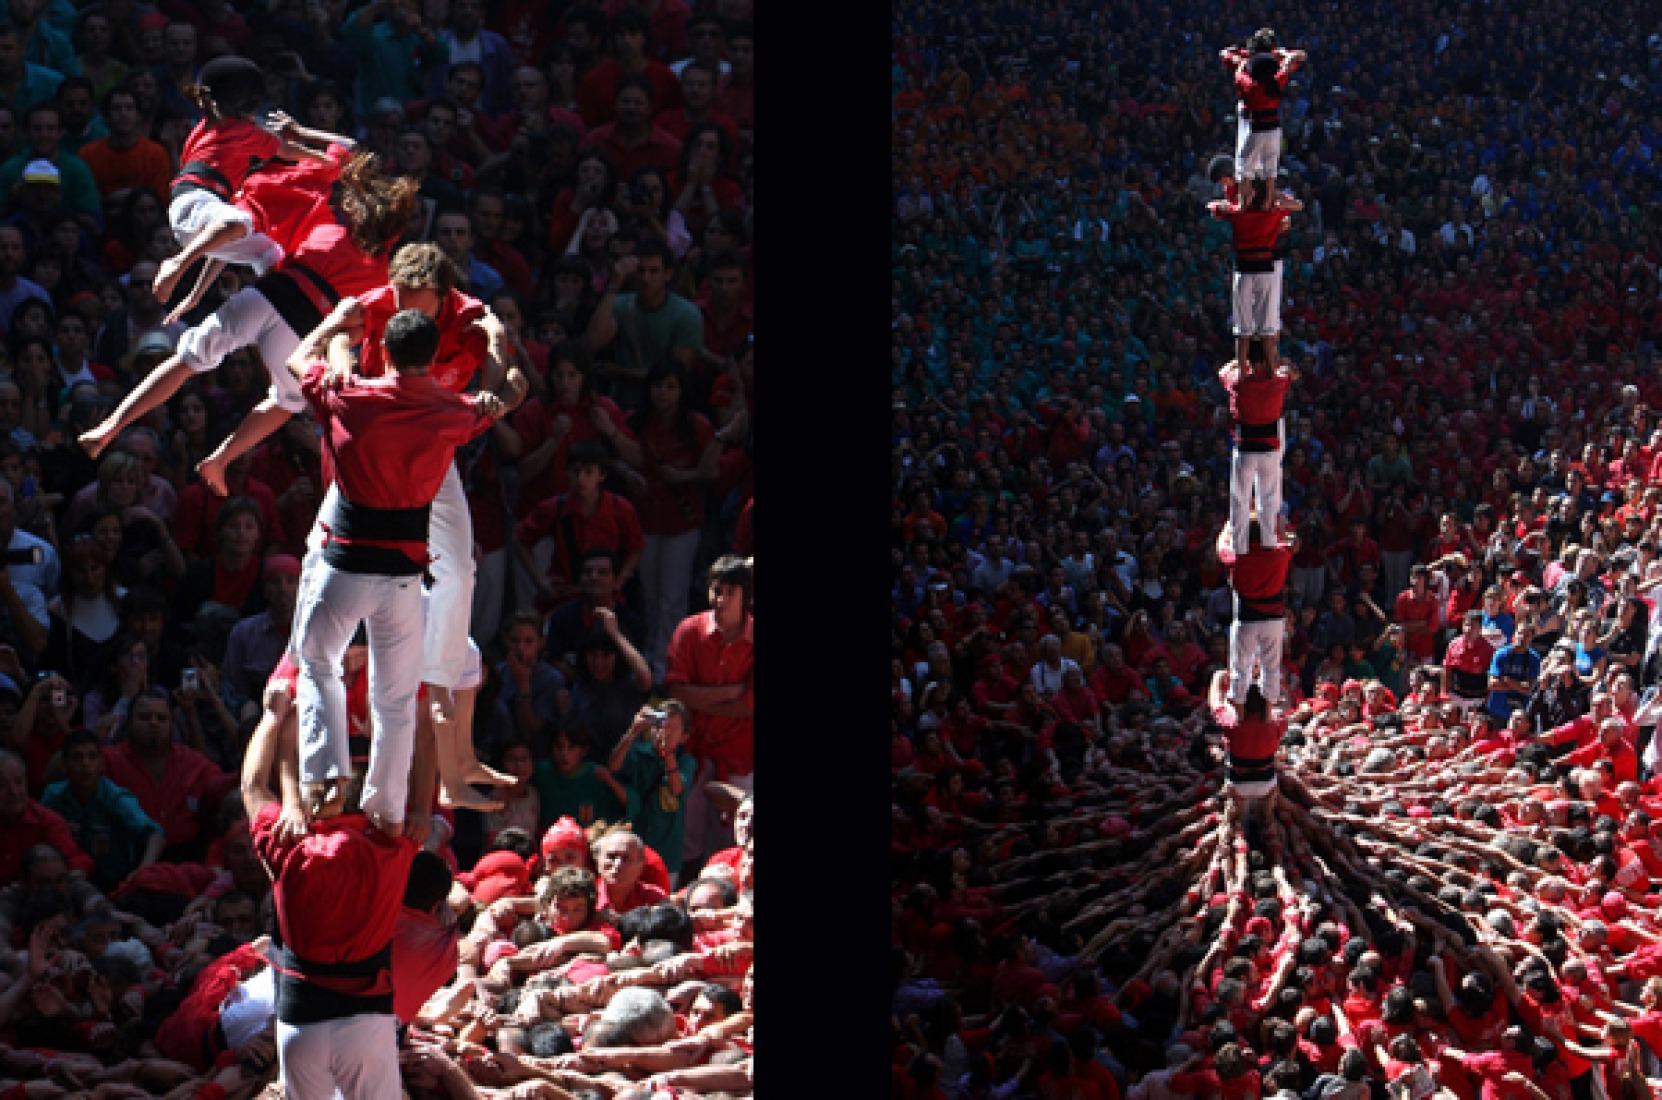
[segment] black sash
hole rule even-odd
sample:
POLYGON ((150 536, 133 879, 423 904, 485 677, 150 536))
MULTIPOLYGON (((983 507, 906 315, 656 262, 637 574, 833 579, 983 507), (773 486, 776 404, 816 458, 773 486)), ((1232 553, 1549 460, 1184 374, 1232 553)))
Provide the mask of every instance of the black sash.
POLYGON ((1237 425, 1238 441, 1237 446, 1242 453, 1267 453, 1279 450, 1279 423, 1274 421, 1263 424, 1250 424, 1242 422, 1237 425))

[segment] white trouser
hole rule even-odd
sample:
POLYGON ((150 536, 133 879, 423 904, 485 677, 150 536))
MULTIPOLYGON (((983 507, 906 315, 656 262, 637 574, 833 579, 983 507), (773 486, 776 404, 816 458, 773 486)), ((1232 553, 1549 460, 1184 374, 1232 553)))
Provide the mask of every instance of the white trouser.
POLYGON ((241 224, 247 232, 246 236, 218 247, 206 254, 208 258, 232 264, 252 265, 257 275, 264 275, 284 258, 284 250, 268 237, 255 231, 253 218, 248 212, 222 199, 212 192, 204 189, 193 189, 171 200, 168 211, 170 224, 180 245, 187 247, 201 236, 224 224, 241 224))
MULTIPOLYGON (((458 470, 452 463, 431 506, 429 529, 429 572, 432 578, 432 598, 425 617, 421 682, 454 689, 465 672, 475 585, 471 516, 458 470)), ((324 539, 322 524, 336 513, 340 494, 337 482, 330 484, 318 512, 318 519, 308 537, 307 569, 320 560, 324 539)))
POLYGON ((1229 663, 1231 676, 1230 699, 1237 704, 1244 702, 1256 664, 1262 693, 1272 704, 1281 698, 1282 644, 1286 622, 1280 619, 1258 622, 1241 622, 1238 611, 1230 632, 1229 663))
POLYGON ((1238 122, 1236 172, 1243 194, 1247 191, 1245 181, 1255 178, 1267 178, 1273 182, 1277 178, 1282 134, 1280 129, 1261 131, 1252 130, 1250 122, 1243 112, 1238 122))
POLYGON ((256 346, 272 380, 271 396, 293 414, 307 407, 297 380, 286 364, 301 339, 261 292, 253 287, 244 287, 231 296, 212 315, 180 335, 176 351, 192 372, 200 374, 215 369, 229 353, 245 346, 256 346))
POLYGON ((298 691, 301 781, 318 783, 350 776, 349 723, 342 660, 360 621, 367 621, 369 692, 374 731, 362 800, 362 809, 398 823, 403 821, 417 724, 416 697, 420 688, 423 615, 421 577, 348 573, 319 560, 314 583, 305 588, 296 609, 294 633, 299 637, 298 691))
POLYGON ((701 532, 697 528, 673 537, 646 534, 640 572, 646 615, 646 656, 656 681, 661 682, 664 676, 667 647, 675 629, 687 615, 690 589, 701 532))
POLYGON ((1230 517, 1236 554, 1241 556, 1249 550, 1251 508, 1255 487, 1261 535, 1265 546, 1279 545, 1277 522, 1282 502, 1282 455, 1279 450, 1257 453, 1243 452, 1237 447, 1232 458, 1230 490, 1230 517))
MULTIPOLYGON (((684 861, 691 861, 733 846, 734 838, 732 823, 721 821, 721 807, 709 799, 704 790, 705 784, 715 778, 715 766, 707 759, 701 760, 687 798, 682 855, 684 861)), ((748 774, 728 776, 724 782, 743 789, 748 793, 754 793, 754 772, 748 774)))
POLYGON ((1234 331, 1236 336, 1260 336, 1277 335, 1281 327, 1280 307, 1282 283, 1282 261, 1274 260, 1272 272, 1236 272, 1234 276, 1232 301, 1234 331))
POLYGON ((285 1100, 329 1100, 336 1096, 349 1100, 400 1100, 401 1082, 397 1044, 397 1019, 391 1014, 361 1014, 334 1020, 298 1026, 277 1021, 276 1032, 281 1079, 285 1100))
POLYGON ((482 554, 476 562, 476 582, 474 592, 472 614, 472 633, 475 638, 490 640, 495 638, 500 628, 506 591, 509 550, 505 547, 482 554))

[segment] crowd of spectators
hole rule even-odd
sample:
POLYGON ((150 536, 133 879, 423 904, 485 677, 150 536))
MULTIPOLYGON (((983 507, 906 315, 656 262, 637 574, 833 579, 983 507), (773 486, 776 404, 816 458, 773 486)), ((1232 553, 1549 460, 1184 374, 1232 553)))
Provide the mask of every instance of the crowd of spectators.
POLYGON ((280 0, 276 3, 4 0, 0 15, 0 1084, 9 1096, 253 1095, 272 1081, 269 874, 256 855, 237 777, 261 714, 293 697, 267 685, 288 646, 304 543, 325 490, 316 422, 305 412, 227 471, 228 498, 214 494, 195 468, 266 394, 268 367, 247 347, 188 384, 94 462, 77 439, 174 350, 179 334, 253 277, 232 267, 181 323, 151 291, 158 263, 179 251, 165 212, 183 141, 199 115, 186 89, 207 60, 232 52, 263 65, 269 109, 356 139, 391 171, 420 179, 422 200, 403 240, 436 242, 505 325, 532 396, 459 457, 478 545, 472 635, 483 656, 472 730, 479 757, 516 777, 497 814, 439 809, 405 896, 396 966, 407 1091, 417 1097, 749 1094, 753 909, 752 544, 754 17, 752 0, 609 0, 603 5, 505 0, 280 0))
POLYGON ((1637 5, 1296 3, 1269 10, 1189 3, 1025 8, 996 0, 912 0, 891 15, 892 1090, 897 1098, 1258 1096, 1647 1098, 1662 1085, 1655 826, 1662 804, 1654 740, 1662 389, 1656 366, 1661 318, 1662 46, 1637 5), (1297 532, 1283 661, 1289 704, 1277 792, 1255 822, 1223 790, 1219 732, 1207 703, 1226 664, 1231 595, 1214 547, 1228 516, 1228 406, 1216 372, 1230 358, 1228 230, 1204 213, 1218 189, 1207 167, 1233 144, 1235 91, 1217 55, 1266 23, 1308 56, 1283 101, 1282 187, 1305 205, 1288 239, 1279 355, 1302 372, 1286 402, 1285 524, 1297 532))

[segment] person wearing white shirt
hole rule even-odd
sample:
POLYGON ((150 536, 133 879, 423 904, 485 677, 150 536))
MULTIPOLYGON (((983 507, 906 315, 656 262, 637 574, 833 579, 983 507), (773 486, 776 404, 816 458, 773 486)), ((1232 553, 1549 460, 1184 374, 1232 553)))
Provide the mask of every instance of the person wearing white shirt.
POLYGON ((47 643, 50 625, 48 601, 59 592, 61 568, 56 550, 47 542, 16 527, 15 499, 10 481, 0 477, 0 535, 5 538, 6 560, 0 571, 0 641, 37 654, 47 643))
POLYGON ((1042 698, 1048 699, 1056 695, 1062 688, 1066 671, 1070 669, 1079 670, 1077 663, 1062 656, 1060 639, 1055 634, 1047 634, 1040 640, 1040 657, 1031 670, 1030 679, 1042 698))

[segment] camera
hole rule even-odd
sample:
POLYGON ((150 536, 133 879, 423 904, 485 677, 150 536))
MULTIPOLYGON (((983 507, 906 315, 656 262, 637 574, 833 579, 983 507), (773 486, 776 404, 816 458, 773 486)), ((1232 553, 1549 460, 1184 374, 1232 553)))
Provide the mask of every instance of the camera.
POLYGON ((651 707, 647 707, 643 712, 648 722, 655 728, 661 728, 664 724, 667 718, 667 712, 659 708, 651 707))
POLYGON ((185 668, 181 674, 181 689, 185 691, 195 691, 199 689, 199 674, 197 669, 193 668, 185 668))

